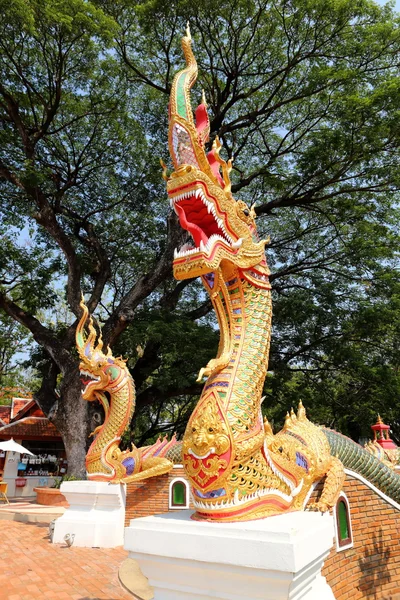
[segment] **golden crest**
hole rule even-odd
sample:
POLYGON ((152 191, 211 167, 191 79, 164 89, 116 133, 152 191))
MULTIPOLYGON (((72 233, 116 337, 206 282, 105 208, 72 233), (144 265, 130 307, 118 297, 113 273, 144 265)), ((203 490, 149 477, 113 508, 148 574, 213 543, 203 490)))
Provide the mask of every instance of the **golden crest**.
POLYGON ((211 391, 199 402, 188 423, 184 437, 182 451, 184 466, 193 485, 205 492, 215 486, 220 487, 234 458, 233 445, 233 440, 225 414, 216 395, 211 391))

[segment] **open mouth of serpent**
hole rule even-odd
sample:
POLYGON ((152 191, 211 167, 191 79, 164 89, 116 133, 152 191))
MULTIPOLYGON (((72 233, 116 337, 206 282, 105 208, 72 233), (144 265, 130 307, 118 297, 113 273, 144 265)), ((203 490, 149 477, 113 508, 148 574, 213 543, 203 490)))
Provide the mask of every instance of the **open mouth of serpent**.
POLYGON ((87 371, 81 370, 80 373, 80 378, 82 386, 82 392, 86 390, 87 386, 91 383, 100 381, 100 377, 97 377, 87 371))
POLYGON ((200 183, 187 189, 183 189, 176 195, 170 197, 171 206, 177 214, 182 228, 190 233, 193 243, 186 244, 179 250, 175 249, 174 256, 175 259, 191 255, 200 252, 208 256, 212 253, 216 245, 221 244, 231 251, 237 251, 242 244, 243 239, 234 240, 223 220, 219 214, 215 203, 208 198, 203 187, 200 183))

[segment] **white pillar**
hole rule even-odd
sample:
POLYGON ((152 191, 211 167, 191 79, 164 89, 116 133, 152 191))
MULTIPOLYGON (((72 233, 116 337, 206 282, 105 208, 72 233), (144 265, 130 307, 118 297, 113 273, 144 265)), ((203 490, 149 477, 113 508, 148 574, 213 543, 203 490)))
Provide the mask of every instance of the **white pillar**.
POLYGON ((52 543, 62 543, 66 541, 65 536, 69 536, 74 546, 112 548, 123 544, 125 511, 126 489, 125 484, 111 484, 106 482, 88 481, 67 481, 62 483, 60 488, 70 505, 63 515, 56 520, 52 543))
MULTIPOLYGON (((20 454, 16 452, 11 451, 7 451, 2 480, 8 484, 7 496, 11 498, 20 495, 20 489, 15 487, 15 480, 17 476, 18 470, 18 466, 20 459, 20 454)), ((18 439, 17 443, 21 443, 18 439)))
POLYGON ((334 600, 334 595, 321 573, 322 566, 333 544, 333 521, 330 515, 311 512, 295 512, 255 521, 236 523, 223 523, 198 522, 190 519, 191 511, 182 511, 178 514, 174 513, 131 520, 130 526, 125 530, 125 547, 129 552, 129 557, 136 560, 154 590, 154 600, 334 600))

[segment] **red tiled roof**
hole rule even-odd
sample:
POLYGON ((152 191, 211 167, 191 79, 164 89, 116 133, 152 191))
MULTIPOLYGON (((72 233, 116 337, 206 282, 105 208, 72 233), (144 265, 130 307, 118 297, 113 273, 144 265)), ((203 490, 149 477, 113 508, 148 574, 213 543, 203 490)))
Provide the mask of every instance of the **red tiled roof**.
POLYGON ((14 398, 12 399, 11 412, 11 419, 12 419, 17 415, 19 411, 32 401, 31 399, 14 398))
MULTIPOLYGON (((38 405, 34 399, 31 399, 26 405, 21 408, 18 412, 10 421, 15 422, 21 419, 25 416, 45 417, 43 412, 38 405)), ((1 414, 0 417, 1 419, 1 414)))
POLYGON ((56 428, 47 418, 39 417, 26 417, 0 428, 0 439, 12 437, 20 439, 25 439, 33 437, 55 437, 62 438, 56 428))
POLYGON ((10 420, 11 410, 11 406, 9 405, 1 405, 0 408, 0 420, 5 423, 3 424, 8 424, 10 420))

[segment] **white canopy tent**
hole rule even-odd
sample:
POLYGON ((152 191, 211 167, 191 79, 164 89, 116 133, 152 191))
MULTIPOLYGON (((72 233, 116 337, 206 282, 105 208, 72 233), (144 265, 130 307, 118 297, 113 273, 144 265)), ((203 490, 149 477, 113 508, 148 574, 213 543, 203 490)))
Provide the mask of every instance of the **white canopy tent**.
POLYGON ((0 442, 0 450, 6 451, 10 451, 22 454, 27 454, 32 456, 36 456, 34 454, 16 442, 12 438, 8 440, 0 442))

